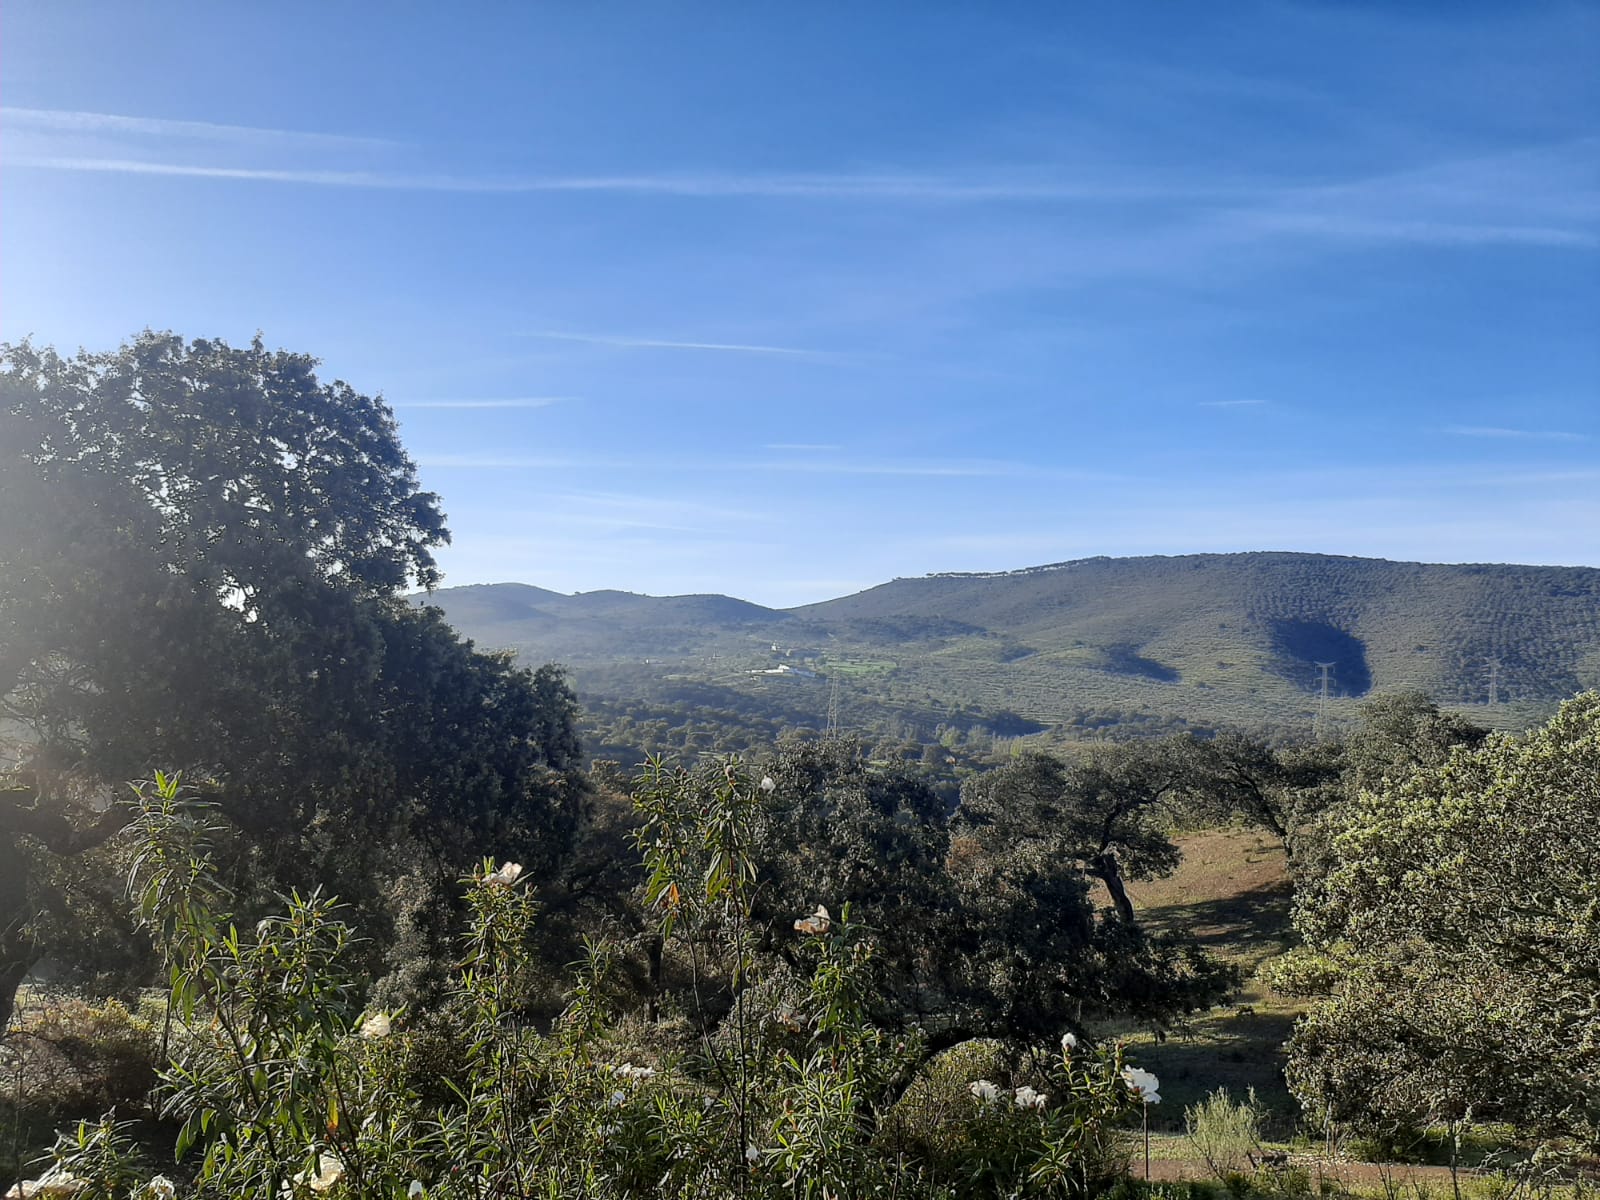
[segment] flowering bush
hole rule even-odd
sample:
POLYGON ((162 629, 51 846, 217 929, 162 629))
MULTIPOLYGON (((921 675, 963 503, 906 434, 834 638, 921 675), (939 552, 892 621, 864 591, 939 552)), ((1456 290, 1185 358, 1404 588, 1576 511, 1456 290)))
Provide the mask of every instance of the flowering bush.
POLYGON ((799 913, 781 935, 752 922, 751 825, 763 790, 732 764, 710 792, 689 777, 652 767, 638 789, 647 906, 704 980, 682 1041, 631 1035, 606 1004, 609 949, 591 943, 559 1020, 537 1029, 520 1008, 538 969, 525 950, 536 909, 516 864, 487 861, 463 882, 472 917, 445 1018, 456 1023, 459 1061, 445 1063, 443 1078, 424 1082, 417 1073, 418 1023, 411 1013, 363 1007, 345 965, 350 936, 330 898, 288 896, 283 913, 242 932, 228 919, 206 855, 207 813, 164 777, 139 792, 133 894, 140 914, 170 958, 171 1060, 159 1090, 164 1113, 182 1122, 176 1145, 184 1178, 177 1183, 142 1168, 123 1129, 109 1119, 61 1139, 44 1178, 84 1197, 342 1197, 471 1200, 506 1197, 823 1197, 1094 1194, 1122 1168, 1118 1128, 1139 1104, 1142 1078, 1116 1047, 1084 1048, 1070 1032, 1056 1048, 1009 1059, 997 1043, 927 1059, 920 1035, 885 1031, 869 1019, 875 949, 848 905, 799 913), (762 938, 787 938, 782 958, 755 953, 762 938))

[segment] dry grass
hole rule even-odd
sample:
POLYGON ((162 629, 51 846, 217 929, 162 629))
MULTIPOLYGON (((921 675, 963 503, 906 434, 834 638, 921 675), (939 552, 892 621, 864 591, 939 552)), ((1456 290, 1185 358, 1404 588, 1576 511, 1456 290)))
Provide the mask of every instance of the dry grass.
POLYGON ((1130 885, 1129 890, 1143 921, 1154 930, 1186 930, 1214 953, 1237 964, 1248 976, 1238 1000, 1196 1017, 1185 1028, 1160 1040, 1148 1033, 1132 1034, 1137 1060, 1161 1078, 1164 1104, 1151 1114, 1154 1128, 1181 1130, 1184 1109, 1220 1086, 1240 1098, 1252 1087, 1269 1113, 1267 1134, 1280 1139, 1292 1135, 1298 1122, 1299 1107, 1285 1085, 1283 1046, 1301 1009, 1299 1002, 1265 989, 1253 975, 1261 964, 1294 943, 1290 919, 1292 892, 1282 849, 1254 830, 1220 829, 1178 836, 1184 858, 1178 870, 1166 879, 1130 885))

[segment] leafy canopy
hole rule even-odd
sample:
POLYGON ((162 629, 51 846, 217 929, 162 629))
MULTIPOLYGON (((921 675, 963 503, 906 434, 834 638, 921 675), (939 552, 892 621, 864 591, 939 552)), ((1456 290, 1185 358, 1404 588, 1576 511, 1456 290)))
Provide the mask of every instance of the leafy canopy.
POLYGON ((1293 1036, 1290 1075, 1299 1094, 1337 1119, 1388 1127, 1498 1119, 1542 1138, 1571 1139, 1600 1150, 1600 787, 1600 694, 1590 692, 1567 702, 1547 725, 1522 739, 1494 734, 1476 748, 1464 744, 1397 781, 1357 795, 1332 813, 1331 864, 1321 879, 1302 881, 1296 921, 1310 943, 1339 967, 1330 992, 1293 1036))
POLYGON ((448 539, 436 496, 421 490, 387 405, 340 382, 321 382, 308 356, 148 332, 116 351, 64 357, 26 342, 0 348, 0 735, 12 741, 18 784, 0 798, 0 831, 24 836, 0 927, 6 979, 41 952, 37 936, 11 915, 47 909, 32 862, 35 849, 82 850, 88 842, 70 802, 164 766, 216 784, 220 806, 241 837, 229 857, 233 870, 259 887, 327 883, 374 914, 383 906, 371 883, 387 855, 448 880, 453 863, 493 850, 545 865, 561 854, 580 797, 574 699, 558 671, 526 672, 461 640, 435 610, 408 606, 398 589, 439 579, 432 551, 448 539))

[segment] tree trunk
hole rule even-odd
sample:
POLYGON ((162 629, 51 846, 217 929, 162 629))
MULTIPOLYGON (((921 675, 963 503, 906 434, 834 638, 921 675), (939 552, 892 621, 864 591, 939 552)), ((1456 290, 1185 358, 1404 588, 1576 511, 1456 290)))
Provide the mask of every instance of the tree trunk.
POLYGON ((6 1028, 14 1011, 16 991, 38 957, 39 949, 27 931, 31 920, 30 895, 34 863, 40 852, 36 843, 42 843, 46 853, 77 855, 106 841, 128 823, 127 809, 115 805, 90 825, 75 828, 61 812, 40 806, 38 792, 27 788, 0 788, 0 1032, 6 1028), (23 835, 36 840, 33 846, 22 841, 23 835))
POLYGON ((1103 882, 1111 896, 1114 905, 1120 917, 1130 924, 1136 924, 1135 911, 1126 891, 1116 860, 1110 853, 1100 853, 1090 864, 1089 873, 1103 882))
POLYGON ((0 1034, 8 1029, 15 1010, 15 1000, 17 992, 32 965, 35 950, 30 940, 21 938, 13 939, 8 937, 0 940, 0 1034))
POLYGON ((664 943, 662 938, 658 935, 652 937, 647 944, 648 974, 648 1021, 653 1024, 658 1020, 662 984, 664 943))

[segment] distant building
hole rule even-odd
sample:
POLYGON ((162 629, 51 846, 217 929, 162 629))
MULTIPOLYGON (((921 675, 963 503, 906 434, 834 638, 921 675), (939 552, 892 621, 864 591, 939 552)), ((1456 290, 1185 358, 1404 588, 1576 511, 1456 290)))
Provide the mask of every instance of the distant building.
POLYGON ((803 667, 797 667, 784 663, 771 668, 751 670, 752 675, 778 676, 809 678, 817 678, 816 672, 803 667))

